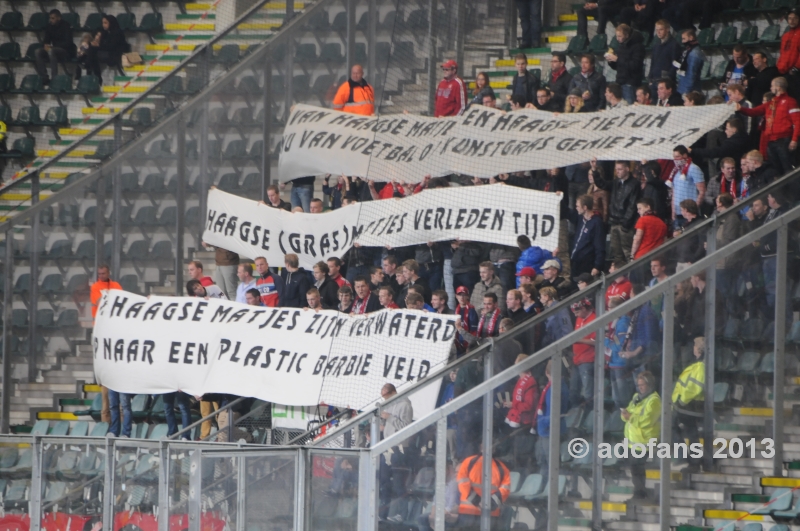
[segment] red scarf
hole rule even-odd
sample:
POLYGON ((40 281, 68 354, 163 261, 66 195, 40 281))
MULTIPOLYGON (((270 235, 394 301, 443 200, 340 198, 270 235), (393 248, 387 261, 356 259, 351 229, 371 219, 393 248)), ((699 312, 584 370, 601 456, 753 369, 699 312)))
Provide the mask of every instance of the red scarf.
POLYGON ((668 182, 670 183, 670 187, 672 186, 671 183, 673 183, 676 176, 679 172, 685 179, 688 175, 688 172, 691 165, 692 165, 692 160, 690 156, 686 161, 686 163, 683 168, 679 170, 677 165, 675 165, 672 172, 669 177, 668 182))
POLYGON ((737 199, 737 190, 736 183, 735 179, 728 184, 729 181, 722 174, 720 177, 720 194, 727 193, 731 195, 733 199, 737 199))
POLYGON ((366 313, 367 306, 371 293, 370 292, 362 299, 356 298, 352 308, 352 314, 357 315, 361 315, 366 313))
POLYGON ((469 311, 475 307, 470 304, 463 307, 459 304, 458 304, 455 311, 457 315, 459 315, 461 319, 462 325, 469 333, 473 334, 475 332, 470 328, 469 311))
POLYGON ((499 308, 496 308, 489 316, 488 324, 486 320, 486 315, 481 316, 475 335, 480 338, 491 337, 495 335, 495 330, 501 314, 499 308), (485 322, 488 326, 484 332, 484 326, 485 322))
POLYGON ((550 412, 544 412, 545 398, 547 393, 551 386, 551 382, 549 380, 548 382, 540 394, 533 421, 533 425, 535 426, 538 418, 538 413, 540 410, 543 411, 543 414, 547 414, 550 412))

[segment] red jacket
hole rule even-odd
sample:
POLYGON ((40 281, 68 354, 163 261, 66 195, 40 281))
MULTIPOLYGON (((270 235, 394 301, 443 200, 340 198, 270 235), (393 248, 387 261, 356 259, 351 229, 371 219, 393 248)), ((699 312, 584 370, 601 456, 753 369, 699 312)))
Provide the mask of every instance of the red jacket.
POLYGON ((606 309, 608 309, 608 305, 610 298, 617 296, 622 298, 624 302, 630 299, 632 288, 631 282, 626 278, 618 282, 613 282, 607 289, 605 297, 606 309))
POLYGON ((797 141, 800 136, 800 110, 795 99, 785 94, 781 94, 769 102, 750 109, 742 108, 738 111, 745 116, 765 116, 765 127, 763 135, 766 135, 769 141, 790 137, 792 141, 797 141))
POLYGON ((466 83, 459 77, 457 76, 451 80, 442 79, 437 88, 434 117, 453 116, 457 116, 462 114, 466 110, 467 96, 466 83))
POLYGON ((780 54, 776 65, 780 73, 783 75, 787 74, 792 68, 800 68, 800 26, 785 32, 781 39, 780 54))
POLYGON ((532 375, 528 374, 520 376, 514 388, 512 399, 512 405, 507 415, 508 420, 523 426, 528 426, 532 425, 535 415, 535 407, 538 402, 538 386, 535 379, 532 375))
MULTIPOLYGON (((595 356, 595 346, 579 343, 573 344, 573 362, 576 366, 588 363, 593 363, 595 356)), ((596 316, 593 311, 591 314, 584 319, 576 318, 575 331, 594 320, 596 316)), ((587 340, 596 340, 596 333, 592 332, 591 334, 583 338, 587 340)))

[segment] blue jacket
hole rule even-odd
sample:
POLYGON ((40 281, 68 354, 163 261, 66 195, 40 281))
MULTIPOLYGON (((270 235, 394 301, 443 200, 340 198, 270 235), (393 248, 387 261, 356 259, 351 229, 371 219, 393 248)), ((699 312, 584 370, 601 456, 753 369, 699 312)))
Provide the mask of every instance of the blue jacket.
MULTIPOLYGON (((516 273, 518 273, 525 267, 531 267, 535 269, 538 275, 542 273, 542 267, 545 261, 553 258, 552 253, 537 246, 532 246, 522 252, 516 264, 516 273)), ((519 287, 519 277, 517 277, 517 287, 519 287)))
POLYGON ((571 221, 576 226, 576 230, 571 239, 570 246, 570 260, 574 263, 584 263, 591 262, 594 268, 603 271, 605 264, 605 249, 606 237, 604 225, 601 216, 595 214, 591 219, 587 220, 582 216, 578 215, 576 211, 572 209, 571 214, 571 221))
POLYGON ((574 326, 570 317, 569 310, 563 309, 552 313, 552 315, 546 319, 545 324, 546 330, 543 342, 543 346, 547 346, 557 340, 572 332, 574 330, 574 326))
POLYGON ((707 59, 699 46, 695 46, 682 61, 680 70, 677 73, 677 91, 682 95, 692 91, 702 91, 701 73, 703 66, 707 59))
MULTIPOLYGON (((440 398, 437 408, 443 406, 454 398, 455 394, 455 382, 449 382, 445 386, 440 398)), ((456 424, 456 417, 455 412, 447 416, 447 428, 455 428, 456 424)))
POLYGON ((627 332, 630 325, 630 316, 624 315, 617 320, 613 336, 605 339, 606 352, 610 354, 609 368, 624 368, 627 364, 627 360, 619 356, 626 339, 627 332))
POLYGON ((653 311, 651 304, 644 304, 637 310, 638 314, 637 322, 633 328, 629 344, 629 350, 633 351, 640 347, 644 348, 640 356, 646 356, 649 354, 648 349, 649 345, 654 342, 660 342, 661 338, 659 320, 653 311))
MULTIPOLYGON (((550 414, 551 392, 551 386, 548 382, 546 389, 542 411, 542 415, 537 415, 537 434, 542 437, 549 437, 550 433, 550 414)), ((561 389, 561 434, 563 437, 566 433, 566 420, 564 416, 569 410, 569 396, 568 385, 562 382, 561 389)))
POLYGON ((680 59, 681 55, 681 43, 670 35, 664 44, 656 37, 657 43, 652 47, 650 71, 647 78, 652 82, 664 78, 675 80, 676 70, 673 62, 680 59))

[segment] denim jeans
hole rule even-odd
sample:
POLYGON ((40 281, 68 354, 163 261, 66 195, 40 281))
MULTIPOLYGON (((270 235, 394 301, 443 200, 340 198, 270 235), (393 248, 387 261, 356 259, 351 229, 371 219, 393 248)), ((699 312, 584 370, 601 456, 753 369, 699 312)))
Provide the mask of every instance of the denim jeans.
POLYGON ((629 104, 633 104, 635 100, 636 88, 638 88, 633 85, 626 84, 621 87, 622 89, 623 99, 629 103, 629 104))
POLYGON ((124 393, 120 393, 109 389, 108 393, 111 418, 111 423, 108 431, 116 436, 120 436, 130 437, 132 428, 132 419, 131 400, 133 395, 124 393), (120 406, 122 409, 122 425, 120 428, 120 406))
POLYGON ((516 279, 517 281, 516 272, 516 263, 512 261, 509 261, 494 265, 494 272, 498 277, 503 287, 504 291, 508 291, 516 288, 517 286, 516 279))
POLYGON ((589 404, 593 397, 594 371, 594 362, 575 366, 571 372, 570 377, 570 386, 569 393, 571 405, 577 405, 583 402, 589 404))
POLYGON ((290 199, 293 209, 298 206, 302 207, 304 212, 306 213, 310 212, 310 204, 313 194, 313 185, 296 185, 292 184, 290 199))
POLYGON ((451 261, 450 259, 445 259, 443 265, 443 278, 445 289, 448 295, 448 307, 454 311, 458 302, 457 302, 453 285, 453 275, 451 261))
POLYGON ((634 394, 634 382, 630 371, 626 369, 617 369, 611 368, 610 371, 612 390, 612 395, 616 409, 621 409, 627 407, 634 394))
POLYGON ((520 24, 522 32, 522 47, 540 47, 540 43, 542 23, 542 0, 516 0, 516 4, 520 20, 520 24))
POLYGON ((426 282, 432 292, 437 290, 442 289, 443 275, 443 262, 432 262, 430 263, 420 264, 419 273, 420 277, 426 282))
MULTIPOLYGON (((177 403, 181 416, 181 428, 185 428, 191 424, 191 420, 189 400, 187 395, 181 392, 168 393, 163 395, 164 409, 166 420, 168 427, 168 437, 178 432, 175 413, 175 403, 177 403)), ((185 440, 191 440, 190 432, 186 432, 180 436, 185 440)))
POLYGON ((345 277, 350 284, 354 285, 356 277, 361 275, 369 277, 369 266, 363 265, 359 266, 348 266, 347 271, 345 277))
POLYGON ((474 289, 475 285, 480 281, 480 275, 478 271, 467 271, 469 272, 453 274, 453 286, 454 290, 461 286, 466 286, 469 290, 471 294, 474 289))

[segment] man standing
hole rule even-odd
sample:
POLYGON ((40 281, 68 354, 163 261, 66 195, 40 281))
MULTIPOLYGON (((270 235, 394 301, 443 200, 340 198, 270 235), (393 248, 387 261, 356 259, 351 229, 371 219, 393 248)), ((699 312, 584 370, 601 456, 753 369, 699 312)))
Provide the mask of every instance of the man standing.
MULTIPOLYGON (((749 188, 749 193, 751 194, 770 183, 780 176, 772 164, 764 159, 763 155, 757 150, 752 150, 746 154, 748 167, 750 171, 749 188)), ((743 190, 743 196, 745 195, 743 190)))
POLYGON ((600 110, 604 108, 604 99, 606 83, 606 78, 595 69, 595 56, 592 54, 583 54, 580 60, 580 72, 572 78, 569 88, 570 91, 576 89, 580 90, 584 104, 584 108, 587 112, 600 110))
POLYGON ((615 53, 610 52, 605 55, 609 66, 617 72, 615 83, 621 87, 623 99, 629 104, 633 104, 635 97, 635 89, 641 82, 644 77, 644 62, 646 53, 643 38, 640 32, 634 32, 628 24, 619 24, 616 28, 616 38, 618 45, 615 53))
POLYGON ((569 89, 572 77, 568 72, 566 66, 566 53, 557 51, 552 53, 550 74, 546 86, 552 94, 551 101, 556 102, 552 105, 560 112, 563 111, 565 102, 569 89))
POLYGON ((299 266, 299 259, 296 254, 291 253, 284 256, 284 264, 285 266, 280 275, 285 285, 285 296, 281 302, 281 306, 286 307, 303 308, 305 305, 305 295, 311 287, 311 283, 307 271, 303 268, 299 266))
POLYGON ((458 67, 456 61, 452 60, 448 60, 442 64, 442 70, 444 73, 444 79, 439 83, 436 94, 434 117, 454 116, 458 116, 462 114, 466 108, 467 98, 466 83, 457 75, 458 67))
POLYGON ((51 82, 47 74, 46 66, 49 60, 52 78, 55 78, 58 72, 58 62, 64 63, 75 56, 76 50, 70 25, 62 18, 61 13, 58 9, 52 9, 49 13, 49 21, 44 33, 44 37, 42 41, 43 46, 36 51, 36 72, 41 78, 43 85, 47 85, 51 82))
MULTIPOLYGON (((594 392, 594 365, 596 332, 589 335, 573 343, 573 368, 570 375, 570 404, 574 406, 581 404, 588 410, 592 403, 594 392)), ((576 318, 575 330, 578 330, 588 324, 595 319, 595 312, 591 301, 586 298, 572 304, 571 309, 576 318)))
POLYGON ((520 20, 520 25, 522 34, 519 46, 522 49, 539 48, 540 44, 542 23, 542 0, 516 0, 516 5, 520 20))
POLYGON ((736 84, 741 85, 747 88, 758 73, 746 49, 743 45, 739 44, 733 47, 732 58, 727 64, 720 90, 724 95, 726 94, 727 86, 736 84))
POLYGON ((588 38, 588 17, 592 15, 598 22, 596 30, 597 34, 604 34, 607 23, 614 18, 620 13, 627 3, 623 0, 591 0, 584 2, 584 6, 577 11, 578 22, 577 26, 577 34, 588 38))
POLYGON ((618 160, 615 165, 615 174, 617 178, 613 182, 609 207, 610 241, 610 250, 613 260, 626 262, 630 261, 630 252, 634 234, 634 226, 637 219, 636 204, 641 192, 640 183, 631 177, 629 163, 618 160))
POLYGON ((321 293, 322 305, 327 308, 335 308, 339 305, 338 290, 338 286, 329 276, 329 267, 325 262, 321 261, 313 265, 313 275, 315 280, 314 287, 321 293))
POLYGON ((588 194, 577 197, 575 209, 570 211, 572 223, 576 226, 572 239, 570 250, 571 272, 573 279, 584 273, 588 273, 593 277, 598 276, 604 268, 605 262, 605 242, 606 238, 604 225, 601 216, 593 210, 594 206, 594 197, 588 194))
POLYGON ((666 238, 667 232, 667 227, 663 220, 654 214, 653 209, 653 202, 648 198, 640 198, 637 204, 637 209, 639 216, 635 226, 635 231, 631 251, 631 260, 637 259, 663 244, 666 238))
POLYGON ((329 275, 331 279, 336 283, 338 287, 342 287, 344 285, 350 286, 350 284, 340 273, 342 265, 342 261, 337 257, 330 257, 327 261, 329 271, 329 275))
POLYGON ((481 262, 479 266, 480 281, 474 287, 471 298, 471 303, 479 314, 482 312, 486 294, 491 293, 495 294, 495 303, 501 300, 501 307, 504 307, 505 294, 501 281, 494 275, 494 267, 491 261, 481 262))
POLYGON ((398 307, 394 300, 395 294, 390 286, 381 286, 378 291, 378 295, 379 301, 382 307, 386 309, 398 309, 398 307))
POLYGON ((402 280, 400 277, 400 271, 398 271, 398 266, 396 257, 392 255, 388 255, 382 259, 382 267, 384 275, 382 284, 391 288, 395 294, 399 293, 402 280))
POLYGON ((431 306, 435 312, 444 315, 448 315, 453 313, 448 306, 448 296, 445 290, 440 289, 433 291, 431 298, 431 306))
POLYGON ((355 278, 354 288, 355 287, 356 298, 353 304, 352 313, 358 315, 369 313, 380 310, 381 306, 379 299, 370 292, 368 279, 364 276, 359 276, 355 278))
POLYGON ((516 325, 522 322, 532 315, 527 313, 522 306, 522 295, 520 291, 516 289, 512 289, 507 292, 506 299, 506 309, 503 317, 511 319, 514 323, 516 325))
POLYGON ((672 188, 672 218, 675 230, 680 229, 685 222, 680 212, 681 202, 687 199, 693 199, 697 205, 703 204, 706 188, 704 176, 701 169, 690 160, 688 149, 682 144, 673 149, 674 169, 667 184, 672 188))
POLYGON ((320 293, 316 288, 310 288, 306 293, 307 308, 312 310, 317 311, 324 309, 334 309, 332 308, 323 306, 320 293))
POLYGON ((267 189, 267 194, 268 202, 264 203, 271 207, 286 210, 284 211, 290 212, 292 207, 291 204, 281 199, 279 189, 276 185, 270 185, 267 189))
POLYGON ((539 285, 539 289, 546 287, 551 287, 557 290, 559 299, 563 299, 568 296, 576 290, 575 286, 568 280, 560 275, 561 271, 560 263, 554 259, 550 259, 545 262, 542 267, 542 272, 544 279, 539 285))
POLYGON ((499 325, 502 318, 502 314, 500 308, 498 308, 498 299, 494 292, 487 292, 483 297, 483 301, 480 319, 476 331, 474 335, 478 338, 494 337, 499 334, 499 325))
POLYGON ((255 260, 256 269, 259 275, 256 282, 256 288, 261 294, 261 300, 265 307, 277 307, 282 306, 281 301, 284 296, 285 290, 285 285, 283 280, 280 276, 272 274, 269 270, 269 265, 266 257, 257 257, 255 260))
MULTIPOLYGON (((683 238, 678 244, 676 248, 676 272, 681 272, 693 263, 701 259, 705 256, 705 236, 702 232, 691 238, 683 238)), ((698 206, 693 199, 684 199, 679 206, 683 225, 681 231, 685 232, 692 228, 698 223, 702 222, 698 206)), ((675 236, 679 235, 676 231, 675 236)))
POLYGON ((678 61, 680 66, 677 72, 678 88, 678 93, 684 95, 692 91, 702 91, 701 73, 703 66, 707 59, 700 47, 697 38, 695 29, 691 28, 683 30, 681 37, 684 49, 678 61))
MULTIPOLYGON (((114 281, 110 280, 110 270, 108 265, 103 264, 98 267, 97 272, 97 281, 92 284, 90 291, 91 310, 93 319, 95 318, 98 309, 98 305, 104 291, 115 289, 122 290, 121 285, 114 281)), ((109 407, 109 390, 105 386, 101 386, 102 402, 101 417, 101 421, 111 423, 111 416, 109 407)))
MULTIPOLYGON (((512 81, 512 96, 520 96, 524 98, 526 104, 531 104, 536 103, 536 94, 539 88, 539 78, 527 69, 528 63, 527 56, 523 53, 518 53, 515 57, 515 63, 517 74, 512 81)), ((531 0, 517 0, 518 6, 523 3, 529 3, 531 0)), ((532 0, 537 2, 541 5, 541 0, 532 0)))
POLYGON ((669 22, 663 19, 656 22, 655 27, 655 33, 656 41, 652 48, 650 69, 647 77, 651 90, 651 98, 656 100, 658 85, 661 80, 668 79, 674 82, 676 74, 676 69, 673 63, 680 57, 681 53, 680 43, 671 35, 670 26, 669 22))
POLYGON ((238 283, 237 272, 239 261, 239 256, 238 254, 219 247, 215 247, 215 262, 216 268, 214 272, 214 282, 227 296, 230 301, 235 298, 238 283))
MULTIPOLYGON (((791 95, 796 98, 800 96, 800 76, 797 72, 800 67, 800 8, 794 8, 786 15, 788 26, 781 39, 780 52, 776 66, 780 75, 785 76, 790 83, 791 89, 791 95)), ((749 100, 758 104, 761 100, 749 100)))
POLYGON ((256 285, 256 280, 253 276, 253 265, 249 263, 240 263, 238 267, 237 274, 240 282, 237 288, 236 297, 236 302, 244 304, 247 304, 246 294, 250 289, 254 289, 256 285))
POLYGON ((403 262, 401 272, 403 283, 396 301, 399 307, 404 307, 404 302, 410 286, 415 285, 419 286, 422 292, 421 294, 426 304, 430 299, 430 289, 419 275, 419 266, 416 260, 410 259, 403 262))
POLYGON ((778 77, 771 82, 771 90, 776 96, 769 102, 748 110, 737 102, 735 106, 737 111, 746 116, 765 116, 765 127, 762 134, 766 136, 767 146, 766 151, 763 155, 774 164, 780 175, 787 173, 794 168, 794 155, 800 135, 800 111, 796 100, 787 94, 788 83, 785 77, 778 77))
POLYGON ((752 54, 752 64, 756 71, 755 77, 751 80, 747 86, 746 97, 747 101, 758 104, 763 101, 764 94, 770 91, 771 83, 773 79, 780 76, 780 72, 776 66, 769 66, 767 56, 762 52, 756 52, 752 54))
POLYGON ((351 71, 350 78, 340 86, 333 100, 333 109, 349 113, 366 116, 370 116, 374 115, 374 90, 363 77, 363 67, 357 64, 352 66, 351 71))

